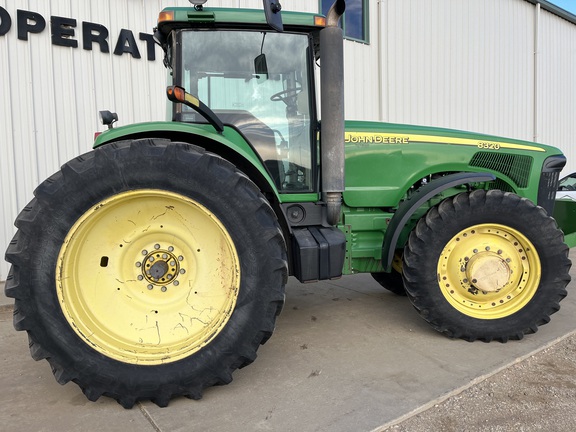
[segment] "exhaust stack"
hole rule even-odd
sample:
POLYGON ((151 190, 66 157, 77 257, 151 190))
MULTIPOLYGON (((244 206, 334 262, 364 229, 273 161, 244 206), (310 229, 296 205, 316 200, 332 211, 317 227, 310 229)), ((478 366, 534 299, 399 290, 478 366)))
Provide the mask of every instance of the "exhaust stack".
POLYGON ((343 34, 338 22, 345 10, 345 0, 336 0, 327 14, 326 27, 320 31, 321 61, 321 148, 322 170, 322 198, 327 204, 327 220, 329 224, 336 225, 340 218, 340 214, 344 184, 344 79, 343 56, 343 34))

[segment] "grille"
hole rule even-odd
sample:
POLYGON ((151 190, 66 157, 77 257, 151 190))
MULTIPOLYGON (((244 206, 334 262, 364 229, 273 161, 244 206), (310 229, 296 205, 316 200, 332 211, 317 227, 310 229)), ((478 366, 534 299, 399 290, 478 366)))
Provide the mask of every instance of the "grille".
POLYGON ((517 186, 521 188, 527 188, 533 161, 532 157, 528 156, 503 153, 479 152, 471 158, 470 166, 493 170, 501 173, 512 179, 517 186))

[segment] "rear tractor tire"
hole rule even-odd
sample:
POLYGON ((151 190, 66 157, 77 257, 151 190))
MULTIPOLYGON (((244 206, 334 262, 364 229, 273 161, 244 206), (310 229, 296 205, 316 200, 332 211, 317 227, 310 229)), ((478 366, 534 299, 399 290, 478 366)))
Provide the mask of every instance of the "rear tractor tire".
POLYGON ((156 139, 148 139, 113 143, 74 159, 36 189, 33 201, 23 210, 15 222, 19 230, 7 250, 6 259, 13 264, 5 293, 15 299, 14 326, 28 332, 33 359, 48 359, 58 383, 76 382, 91 401, 105 395, 115 399, 127 409, 138 401, 150 399, 160 406, 167 406, 171 398, 183 395, 197 400, 205 387, 230 383, 233 371, 254 361, 258 347, 270 337, 283 303, 287 271, 286 247, 274 213, 256 186, 230 163, 195 146, 156 139))
POLYGON ((527 199, 497 190, 477 190, 447 199, 431 209, 418 223, 409 238, 404 254, 403 275, 407 293, 417 311, 436 330, 450 337, 468 340, 498 341, 505 342, 511 339, 520 339, 526 334, 537 332, 538 326, 548 323, 550 316, 561 308, 559 303, 566 295, 566 286, 570 280, 569 271, 571 263, 568 257, 568 249, 554 219, 527 199))

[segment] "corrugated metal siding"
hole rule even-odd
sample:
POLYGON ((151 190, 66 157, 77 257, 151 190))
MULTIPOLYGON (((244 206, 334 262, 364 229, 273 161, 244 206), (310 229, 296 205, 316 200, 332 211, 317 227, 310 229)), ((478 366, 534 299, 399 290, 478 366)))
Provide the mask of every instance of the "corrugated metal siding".
POLYGON ((353 41, 346 41, 344 48, 345 70, 345 110, 346 118, 352 120, 372 120, 377 121, 381 118, 380 107, 380 100, 378 96, 381 92, 379 69, 379 55, 381 43, 378 37, 378 20, 379 2, 368 1, 370 38, 369 44, 353 41))
POLYGON ((537 140, 560 147, 569 159, 564 174, 576 171, 576 25, 542 10, 540 22, 538 62, 538 75, 537 140))
POLYGON ((521 0, 504 1, 500 0, 463 1, 459 0, 389 0, 384 12, 386 52, 384 67, 388 84, 387 121, 457 128, 531 139, 533 71, 533 6, 521 0))
MULTIPOLYGON (((538 67, 535 75, 536 6, 524 0, 382 0, 368 2, 370 17, 370 43, 345 42, 346 118, 431 125, 478 131, 531 140, 536 132, 539 141, 558 146, 568 154, 569 162, 566 171, 576 170, 576 155, 572 145, 576 124, 573 118, 576 111, 576 25, 543 10, 540 17, 538 67)), ((12 30, 0 39, 0 152, 0 203, 2 210, 0 229, 0 249, 4 250, 14 233, 13 220, 31 198, 34 188, 66 161, 90 149, 94 132, 102 129, 96 111, 106 109, 118 112, 121 124, 165 118, 164 71, 160 50, 156 49, 157 62, 146 60, 146 44, 138 39, 139 32, 152 32, 159 11, 165 6, 189 6, 188 0, 50 0, 0 0, 12 17, 12 30), (50 16, 70 17, 77 20, 75 31, 80 48, 74 49, 52 45, 50 38, 50 16), (46 19, 48 25, 42 34, 32 34, 27 42, 16 39, 16 9, 36 11, 46 19), (109 31, 110 54, 102 54, 96 44, 91 52, 82 49, 82 21, 103 24, 109 31), (138 61, 127 54, 119 57, 112 54, 119 32, 124 28, 134 32, 142 58, 138 61)), ((261 8, 261 0, 209 0, 211 6, 261 8)), ((308 0, 284 0, 283 9, 317 12, 319 2, 308 0)), ((5 279, 9 266, 0 261, 0 279, 5 279)))

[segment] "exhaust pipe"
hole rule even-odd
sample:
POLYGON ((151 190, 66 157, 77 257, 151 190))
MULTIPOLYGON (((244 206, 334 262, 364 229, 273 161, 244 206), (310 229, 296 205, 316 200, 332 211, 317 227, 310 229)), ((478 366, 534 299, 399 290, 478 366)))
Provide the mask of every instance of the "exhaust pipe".
POLYGON ((327 220, 329 224, 335 225, 339 222, 344 185, 344 85, 343 48, 343 34, 338 22, 345 9, 345 0, 336 0, 327 14, 326 27, 320 31, 321 61, 321 144, 322 176, 322 197, 327 207, 327 220))

